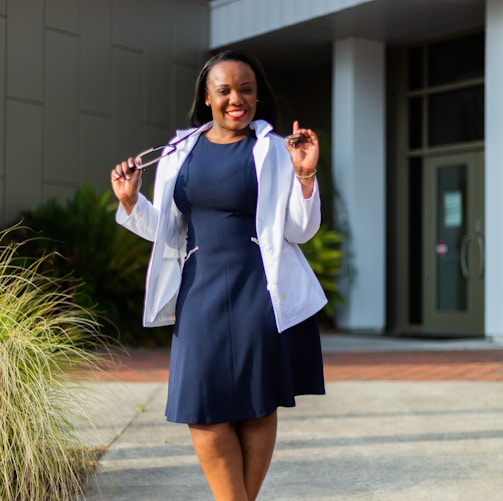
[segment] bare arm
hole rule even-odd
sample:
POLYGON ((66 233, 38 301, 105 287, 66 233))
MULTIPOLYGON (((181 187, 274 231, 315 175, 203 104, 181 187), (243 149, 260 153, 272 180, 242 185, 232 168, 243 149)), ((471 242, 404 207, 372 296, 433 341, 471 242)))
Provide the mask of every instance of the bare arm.
POLYGON ((316 134, 310 129, 303 129, 299 128, 299 123, 295 120, 292 130, 293 134, 301 136, 301 141, 295 144, 290 144, 288 139, 286 143, 295 172, 296 177, 302 186, 302 191, 304 198, 311 198, 314 188, 316 171, 319 155, 319 143, 316 134))
POLYGON ((118 163, 111 173, 111 183, 113 191, 115 195, 126 211, 128 215, 132 212, 138 200, 138 196, 141 185, 141 169, 134 169, 134 158, 130 157, 128 160, 118 163))

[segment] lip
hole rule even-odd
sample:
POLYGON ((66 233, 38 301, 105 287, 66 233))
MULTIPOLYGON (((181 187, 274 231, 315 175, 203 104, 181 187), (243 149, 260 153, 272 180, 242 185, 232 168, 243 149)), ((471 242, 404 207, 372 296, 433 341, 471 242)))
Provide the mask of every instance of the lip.
POLYGON ((226 113, 229 117, 235 120, 239 120, 243 119, 246 115, 248 110, 244 109, 234 109, 232 110, 228 110, 226 113))

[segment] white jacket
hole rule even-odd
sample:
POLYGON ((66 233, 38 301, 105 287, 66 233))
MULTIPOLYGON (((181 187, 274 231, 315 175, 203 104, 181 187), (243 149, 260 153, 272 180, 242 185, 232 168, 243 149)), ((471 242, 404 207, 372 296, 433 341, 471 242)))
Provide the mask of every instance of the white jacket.
MULTIPOLYGON (((259 119, 249 125, 256 131, 257 139, 253 152, 258 182, 258 192, 256 228, 269 291, 279 333, 317 313, 328 302, 316 277, 297 244, 305 242, 314 236, 320 225, 320 202, 317 184, 310 199, 304 199, 299 182, 295 179, 293 167, 283 138, 273 133, 270 124, 259 119)), ((200 134, 212 126, 208 123, 196 130, 178 131, 175 140, 186 136, 192 131, 196 131, 177 146, 176 152, 162 158, 157 167, 153 204, 141 194, 130 216, 120 204, 116 216, 117 222, 138 235, 154 243, 147 272, 143 324, 148 327, 173 324, 175 320, 175 308, 186 250, 187 225, 184 217, 174 203, 173 196, 177 174, 200 134)))

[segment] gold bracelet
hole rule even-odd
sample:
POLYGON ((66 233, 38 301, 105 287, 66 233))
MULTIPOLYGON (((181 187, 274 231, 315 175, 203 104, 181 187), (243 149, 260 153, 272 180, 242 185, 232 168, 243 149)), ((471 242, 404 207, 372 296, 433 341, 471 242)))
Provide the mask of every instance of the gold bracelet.
POLYGON ((302 176, 298 175, 295 176, 299 179, 307 179, 311 178, 316 175, 317 171, 317 169, 315 169, 311 174, 302 176))

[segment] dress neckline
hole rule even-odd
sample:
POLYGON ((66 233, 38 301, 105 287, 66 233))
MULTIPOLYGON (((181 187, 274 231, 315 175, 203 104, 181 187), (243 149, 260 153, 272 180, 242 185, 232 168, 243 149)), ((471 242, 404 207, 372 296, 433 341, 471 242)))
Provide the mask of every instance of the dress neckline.
POLYGON ((228 146, 232 145, 239 144, 251 138, 255 138, 255 135, 253 131, 251 133, 236 141, 234 141, 226 143, 220 143, 214 142, 207 138, 205 134, 201 134, 201 136, 207 143, 218 146, 228 146))

